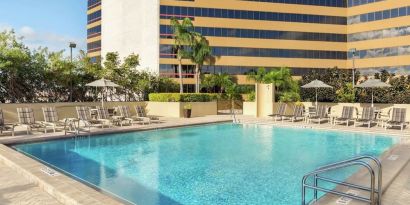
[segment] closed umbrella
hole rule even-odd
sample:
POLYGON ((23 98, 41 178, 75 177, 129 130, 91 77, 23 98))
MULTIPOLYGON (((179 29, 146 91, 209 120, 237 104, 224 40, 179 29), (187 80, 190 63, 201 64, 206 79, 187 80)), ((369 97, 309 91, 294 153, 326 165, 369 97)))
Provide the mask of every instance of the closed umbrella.
POLYGON ((316 96, 316 108, 317 110, 318 102, 318 88, 333 88, 332 86, 328 85, 323 82, 319 80, 315 80, 307 84, 302 86, 302 88, 315 88, 316 96))
POLYGON ((102 99, 101 98, 102 103, 102 107, 104 107, 104 90, 106 93, 107 89, 105 88, 110 87, 120 87, 120 86, 109 80, 103 78, 98 80, 97 80, 90 83, 86 84, 86 86, 93 87, 101 87, 103 88, 102 99))
POLYGON ((391 85, 387 83, 383 82, 379 79, 368 79, 368 80, 354 87, 365 88, 371 88, 372 96, 372 102, 371 106, 374 107, 374 90, 372 89, 376 88, 391 87, 391 85))

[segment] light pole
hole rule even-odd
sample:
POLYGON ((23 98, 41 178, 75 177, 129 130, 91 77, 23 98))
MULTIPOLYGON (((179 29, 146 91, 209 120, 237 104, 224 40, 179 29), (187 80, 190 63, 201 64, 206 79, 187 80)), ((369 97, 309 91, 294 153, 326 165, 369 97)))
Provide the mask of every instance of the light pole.
POLYGON ((352 65, 353 63, 352 68, 352 83, 354 87, 355 85, 355 65, 356 51, 357 51, 356 48, 352 48, 348 51, 352 54, 352 65))
MULTIPOLYGON (((72 72, 72 68, 71 66, 70 68, 70 102, 74 101, 73 100, 73 87, 72 72)), ((76 43, 72 42, 69 43, 70 51, 70 59, 71 65, 72 67, 73 60, 73 48, 76 48, 76 43)))

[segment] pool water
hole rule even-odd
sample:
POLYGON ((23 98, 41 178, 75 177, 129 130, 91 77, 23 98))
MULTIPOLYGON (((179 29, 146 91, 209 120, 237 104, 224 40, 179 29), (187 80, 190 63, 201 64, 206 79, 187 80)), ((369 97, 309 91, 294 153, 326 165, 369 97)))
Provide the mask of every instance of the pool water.
MULTIPOLYGON (((199 204, 203 205, 230 204, 272 204, 279 205, 300 204, 301 179, 303 175, 321 165, 363 154, 378 156, 394 144, 396 140, 390 137, 359 134, 355 133, 319 131, 310 129, 280 128, 270 126, 254 125, 215 124, 211 125, 105 135, 99 137, 68 139, 29 144, 24 144, 13 146, 19 151, 45 162, 70 175, 133 203, 141 205, 199 204)), ((349 169, 332 174, 336 178, 345 179, 356 170, 349 169)))

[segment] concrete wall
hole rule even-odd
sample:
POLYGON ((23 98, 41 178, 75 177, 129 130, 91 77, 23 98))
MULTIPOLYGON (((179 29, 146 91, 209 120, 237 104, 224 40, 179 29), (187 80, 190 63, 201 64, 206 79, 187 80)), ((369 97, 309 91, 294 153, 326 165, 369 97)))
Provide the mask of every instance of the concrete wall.
POLYGON ((103 58, 107 52, 118 52, 122 58, 132 53, 139 54, 141 66, 139 68, 144 69, 148 68, 152 72, 159 73, 159 0, 104 0, 102 3, 102 48, 101 52, 103 58))
POLYGON ((217 102, 194 102, 190 103, 176 102, 149 102, 147 106, 147 109, 151 115, 155 115, 171 117, 175 117, 179 118, 183 117, 183 113, 184 107, 187 104, 191 104, 192 108, 192 117, 197 117, 209 115, 217 115, 217 102))
MULTIPOLYGON (((85 103, 43 103, 21 104, 0 104, 0 107, 3 111, 6 122, 18 122, 17 113, 16 108, 23 107, 29 107, 33 108, 36 120, 40 121, 44 120, 42 111, 42 107, 56 107, 58 113, 59 119, 68 118, 77 118, 77 114, 75 108, 77 106, 88 106, 92 107, 97 106, 101 106, 101 103, 97 102, 89 102, 85 103)), ((151 115, 155 115, 165 117, 183 117, 183 106, 188 103, 170 102, 107 102, 103 104, 108 108, 112 108, 121 105, 125 105, 129 106, 132 115, 136 115, 135 108, 133 108, 137 105, 146 106, 147 114, 151 115)), ((217 115, 217 102, 196 102, 194 103, 190 103, 192 106, 192 117, 197 117, 209 115, 217 115)))

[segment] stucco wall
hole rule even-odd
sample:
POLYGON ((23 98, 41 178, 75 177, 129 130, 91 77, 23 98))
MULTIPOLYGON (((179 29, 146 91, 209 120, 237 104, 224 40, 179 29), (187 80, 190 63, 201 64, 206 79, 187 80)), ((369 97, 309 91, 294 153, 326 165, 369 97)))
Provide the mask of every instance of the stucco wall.
POLYGON ((159 73, 159 0, 104 0, 102 3, 102 34, 101 38, 102 44, 102 57, 105 57, 106 52, 119 52, 121 58, 127 56, 132 53, 139 54, 140 58, 140 64, 139 68, 144 69, 148 68, 152 72, 159 73))
POLYGON ((185 105, 187 104, 191 104, 192 108, 192 117, 197 117, 209 115, 217 115, 217 102, 194 102, 190 103, 174 102, 149 102, 147 106, 147 109, 151 115, 155 115, 171 117, 179 117, 177 118, 183 117, 183 110, 185 105))
POLYGON ((271 114, 272 114, 272 107, 274 104, 274 88, 273 84, 256 84, 256 100, 255 98, 256 106, 256 113, 257 117, 265 117, 271 114))
POLYGON ((243 115, 256 116, 256 102, 244 102, 243 105, 243 115))

